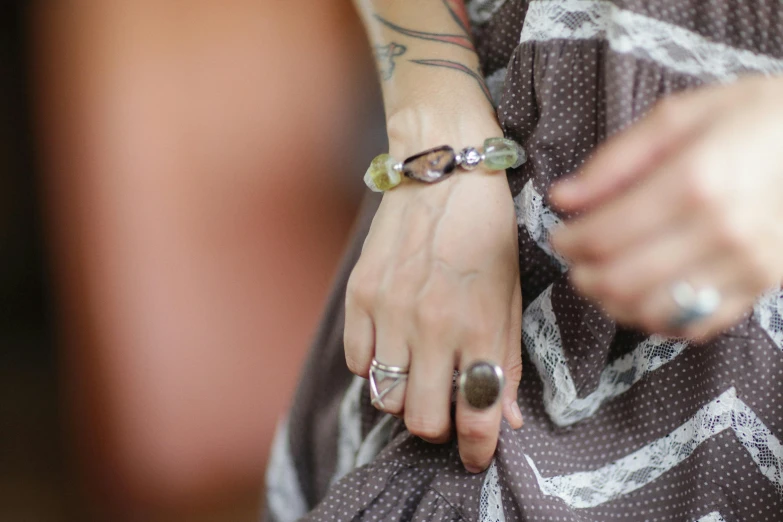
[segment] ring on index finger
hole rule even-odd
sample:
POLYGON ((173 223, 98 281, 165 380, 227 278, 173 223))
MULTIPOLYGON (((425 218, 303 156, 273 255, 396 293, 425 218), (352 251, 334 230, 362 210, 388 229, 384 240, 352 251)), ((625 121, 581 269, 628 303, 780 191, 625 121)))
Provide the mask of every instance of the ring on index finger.
POLYGON ((371 398, 371 404, 375 407, 382 411, 387 410, 382 400, 386 396, 396 387, 407 380, 409 370, 405 367, 387 365, 379 362, 373 357, 371 364, 369 375, 371 398))

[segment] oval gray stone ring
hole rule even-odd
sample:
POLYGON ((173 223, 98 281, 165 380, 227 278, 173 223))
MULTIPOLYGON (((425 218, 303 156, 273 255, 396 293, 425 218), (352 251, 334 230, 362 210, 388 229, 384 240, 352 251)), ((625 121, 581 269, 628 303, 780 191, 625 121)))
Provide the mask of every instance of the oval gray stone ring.
POLYGON ((470 407, 479 410, 484 410, 493 406, 499 399, 505 384, 505 379, 503 371, 500 366, 484 361, 476 361, 471 364, 461 373, 459 381, 459 390, 462 395, 470 407))

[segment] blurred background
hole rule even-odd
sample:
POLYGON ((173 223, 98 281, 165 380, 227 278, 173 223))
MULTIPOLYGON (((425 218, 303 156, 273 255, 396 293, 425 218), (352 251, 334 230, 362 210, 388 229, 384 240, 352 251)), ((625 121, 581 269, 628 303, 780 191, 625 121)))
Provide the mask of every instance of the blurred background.
POLYGON ((238 0, 231 2, 171 0, 81 1, 51 0, 38 3, 9 3, 0 7, 0 424, 0 521, 183 520, 250 521, 258 518, 266 457, 277 419, 286 408, 361 198, 366 194, 361 178, 368 161, 385 147, 383 117, 369 50, 349 0, 238 0))

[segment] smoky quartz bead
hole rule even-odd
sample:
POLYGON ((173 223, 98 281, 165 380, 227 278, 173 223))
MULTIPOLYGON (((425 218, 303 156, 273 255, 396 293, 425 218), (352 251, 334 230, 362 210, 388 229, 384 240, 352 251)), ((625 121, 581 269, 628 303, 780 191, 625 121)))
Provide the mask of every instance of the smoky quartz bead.
POLYGON ((403 163, 402 170, 405 175, 413 179, 429 183, 437 182, 449 176, 454 170, 456 166, 456 155, 453 149, 448 146, 443 146, 431 149, 407 158, 403 163))

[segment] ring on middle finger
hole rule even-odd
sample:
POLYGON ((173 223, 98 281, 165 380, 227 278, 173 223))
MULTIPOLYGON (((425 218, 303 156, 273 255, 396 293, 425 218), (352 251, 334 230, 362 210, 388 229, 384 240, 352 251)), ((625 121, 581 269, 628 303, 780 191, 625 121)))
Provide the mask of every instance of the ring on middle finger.
POLYGON ((404 367, 387 365, 379 362, 374 358, 372 358, 369 376, 371 399, 371 404, 375 407, 382 411, 386 411, 386 406, 383 400, 393 389, 407 380, 408 368, 404 367))
POLYGON ((505 379, 503 371, 501 367, 495 364, 484 361, 476 361, 466 368, 461 374, 459 380, 459 391, 465 399, 469 406, 477 410, 484 410, 493 406, 499 399, 505 383, 505 379))

